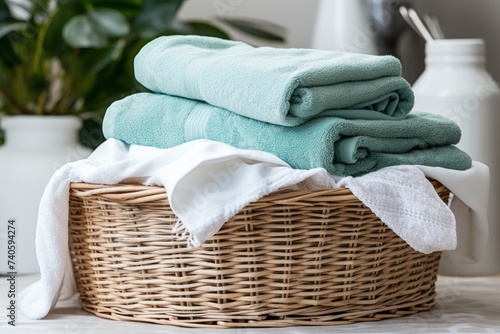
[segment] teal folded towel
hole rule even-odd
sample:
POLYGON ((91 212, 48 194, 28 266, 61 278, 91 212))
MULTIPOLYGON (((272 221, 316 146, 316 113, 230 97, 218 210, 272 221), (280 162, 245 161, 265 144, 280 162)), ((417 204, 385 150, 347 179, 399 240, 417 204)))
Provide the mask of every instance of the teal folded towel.
POLYGON ((354 119, 403 119, 412 108, 414 100, 413 93, 409 85, 401 76, 401 65, 398 59, 391 56, 377 56, 329 51, 302 49, 283 49, 267 47, 253 47, 243 43, 202 36, 169 36, 158 38, 145 45, 136 56, 134 65, 136 79, 147 88, 155 92, 204 101, 212 105, 224 108, 243 116, 270 123, 287 126, 295 126, 318 116, 336 116, 354 119))
POLYGON ((297 169, 307 169, 322 167, 334 175, 361 175, 388 166, 406 164, 436 166, 459 170, 469 169, 472 161, 468 155, 452 145, 458 142, 461 134, 458 126, 450 120, 436 115, 421 113, 412 113, 404 119, 396 121, 386 120, 351 120, 335 117, 324 117, 315 119, 295 127, 286 127, 253 120, 203 102, 166 95, 149 93, 138 93, 113 103, 106 112, 103 123, 104 137, 119 139, 131 144, 168 148, 193 140, 202 138, 222 142, 240 148, 266 151, 274 154, 297 169))

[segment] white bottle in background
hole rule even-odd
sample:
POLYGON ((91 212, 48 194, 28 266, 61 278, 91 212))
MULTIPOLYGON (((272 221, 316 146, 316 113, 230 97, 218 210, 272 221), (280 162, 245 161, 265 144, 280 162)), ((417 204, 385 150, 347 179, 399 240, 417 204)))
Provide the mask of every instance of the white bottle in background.
POLYGON ((500 128, 500 94, 499 87, 487 72, 485 66, 485 45, 482 39, 444 39, 430 42, 426 44, 425 70, 413 86, 415 94, 415 103, 414 110, 439 114, 448 117, 457 123, 462 131, 462 137, 458 147, 469 154, 473 160, 482 162, 489 166, 491 177, 488 216, 490 234, 483 257, 478 263, 458 265, 443 260, 440 269, 440 273, 450 275, 467 276, 484 275, 500 273, 500 128))

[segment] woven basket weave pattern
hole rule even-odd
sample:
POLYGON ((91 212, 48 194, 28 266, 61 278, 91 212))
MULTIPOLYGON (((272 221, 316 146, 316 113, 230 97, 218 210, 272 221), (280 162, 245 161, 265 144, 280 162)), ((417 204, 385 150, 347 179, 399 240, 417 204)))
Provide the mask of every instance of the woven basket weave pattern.
MULTIPOLYGON (((101 317, 123 320, 140 321, 191 327, 268 327, 342 324, 391 318, 428 310, 434 304, 436 275, 440 256, 439 252, 427 255, 415 251, 397 236, 347 189, 331 189, 316 191, 285 191, 274 193, 248 205, 223 226, 221 230, 197 249, 186 249, 186 241, 180 240, 170 231, 178 220, 170 208, 163 188, 139 186, 106 186, 72 183, 70 194, 70 246, 81 303, 84 309, 101 317)), ((445 201, 448 195, 446 188, 434 181, 435 189, 445 201)))

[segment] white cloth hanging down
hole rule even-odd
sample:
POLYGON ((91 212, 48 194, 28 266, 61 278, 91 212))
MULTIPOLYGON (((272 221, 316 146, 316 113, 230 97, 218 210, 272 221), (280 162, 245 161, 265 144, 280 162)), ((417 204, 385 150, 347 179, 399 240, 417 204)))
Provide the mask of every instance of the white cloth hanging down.
POLYGON ((168 149, 161 149, 136 145, 128 145, 114 139, 107 139, 89 158, 65 165, 56 172, 45 189, 40 205, 36 241, 37 256, 41 273, 41 279, 23 290, 20 295, 20 309, 28 318, 37 319, 44 318, 59 299, 72 296, 76 291, 68 247, 68 216, 69 186, 71 182, 82 182, 99 184, 117 184, 123 182, 141 183, 145 185, 161 185, 166 188, 170 205, 189 235, 189 245, 197 246, 217 232, 225 222, 250 202, 257 200, 263 196, 286 187, 309 190, 342 186, 347 187, 383 221, 411 246, 421 252, 428 253, 439 250, 453 250, 457 245, 455 218, 451 210, 440 200, 426 176, 439 180, 460 198, 468 214, 462 217, 461 224, 467 224, 476 232, 456 259, 478 258, 487 232, 486 207, 488 196, 489 175, 487 166, 475 162, 470 170, 462 172, 429 167, 401 166, 387 168, 356 178, 348 177, 344 178, 332 177, 324 169, 296 170, 274 155, 261 151, 241 150, 222 143, 205 140, 197 140, 168 149))

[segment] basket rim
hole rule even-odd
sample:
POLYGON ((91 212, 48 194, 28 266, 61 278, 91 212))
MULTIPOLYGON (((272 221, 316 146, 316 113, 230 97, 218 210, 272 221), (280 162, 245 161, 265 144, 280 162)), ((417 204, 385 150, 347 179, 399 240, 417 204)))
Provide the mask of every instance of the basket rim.
MULTIPOLYGON (((135 203, 140 203, 156 201, 166 198, 166 190, 163 186, 155 185, 149 185, 127 184, 122 183, 113 185, 86 183, 81 182, 71 182, 70 189, 74 195, 83 198, 90 197, 98 195, 103 198, 111 200, 131 200, 135 203)), ((288 203, 291 199, 296 200, 310 200, 317 196, 324 200, 325 196, 335 196, 335 201, 360 201, 349 188, 340 187, 342 188, 330 188, 310 190, 303 190, 281 189, 265 196, 261 197, 257 202, 265 201, 279 203, 288 203)), ((438 193, 446 189, 446 187, 438 181, 433 179, 427 178, 438 193)))

